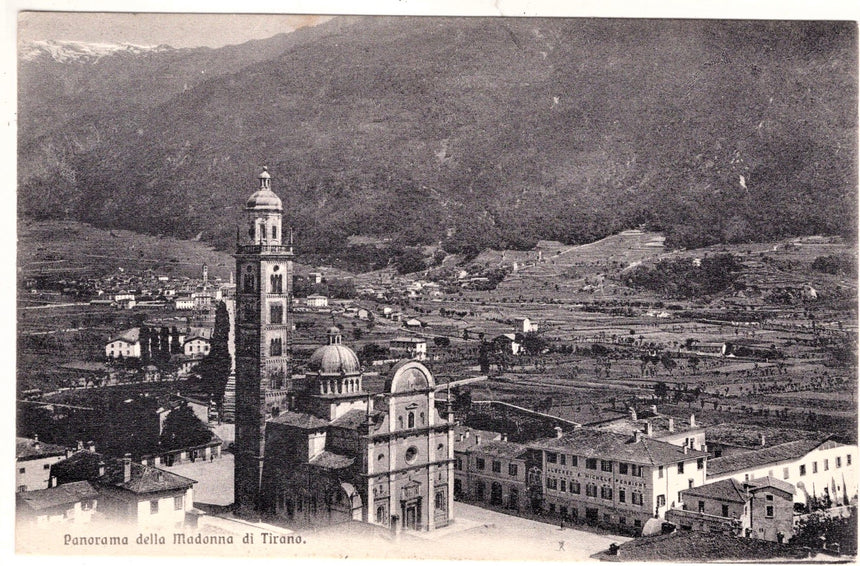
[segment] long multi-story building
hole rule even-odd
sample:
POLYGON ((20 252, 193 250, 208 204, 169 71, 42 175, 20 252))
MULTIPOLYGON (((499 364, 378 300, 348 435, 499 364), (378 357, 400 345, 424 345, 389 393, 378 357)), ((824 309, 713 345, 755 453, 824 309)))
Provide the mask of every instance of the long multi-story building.
POLYGON ((630 436, 582 428, 553 439, 531 443, 529 448, 540 451, 540 467, 531 468, 527 473, 529 483, 540 483, 544 496, 543 507, 545 511, 573 519, 622 527, 642 527, 649 518, 664 518, 666 511, 681 504, 683 490, 704 484, 706 477, 707 453, 649 438, 639 432, 630 436))

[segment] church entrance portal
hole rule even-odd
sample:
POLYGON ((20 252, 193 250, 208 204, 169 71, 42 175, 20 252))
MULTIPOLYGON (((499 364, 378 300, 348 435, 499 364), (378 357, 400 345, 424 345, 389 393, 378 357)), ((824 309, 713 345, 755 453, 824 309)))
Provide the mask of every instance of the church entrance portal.
POLYGON ((402 503, 404 521, 403 525, 404 529, 413 530, 420 530, 421 526, 420 522, 421 512, 421 498, 419 498, 414 500, 408 501, 402 503))

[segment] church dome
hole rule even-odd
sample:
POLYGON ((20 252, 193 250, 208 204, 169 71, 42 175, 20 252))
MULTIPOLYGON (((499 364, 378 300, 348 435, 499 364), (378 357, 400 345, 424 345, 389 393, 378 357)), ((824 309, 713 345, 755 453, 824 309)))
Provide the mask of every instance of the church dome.
POLYGON ((354 351, 348 347, 340 344, 331 344, 318 348, 312 355, 307 365, 307 373, 319 373, 325 375, 356 375, 361 372, 360 365, 358 358, 354 351))
POLYGON ((246 203, 246 210, 254 210, 273 211, 282 212, 282 201, 271 189, 271 177, 266 167, 264 167, 258 178, 260 182, 260 188, 250 196, 246 203))

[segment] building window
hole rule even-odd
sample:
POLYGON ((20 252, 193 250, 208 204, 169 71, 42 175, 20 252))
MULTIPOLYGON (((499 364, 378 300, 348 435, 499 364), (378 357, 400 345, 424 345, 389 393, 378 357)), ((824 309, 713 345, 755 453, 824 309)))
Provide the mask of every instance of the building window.
POLYGON ((418 450, 415 446, 410 446, 406 451, 404 456, 405 460, 408 464, 412 464, 416 459, 418 450))
POLYGON ((663 478, 664 476, 664 466, 660 465, 658 468, 658 478, 663 478))
POLYGON ((812 463, 812 473, 818 473, 818 465, 817 461, 812 463))
POLYGON ((788 478, 789 480, 789 469, 788 467, 784 467, 783 470, 783 479, 787 480, 788 478))
POLYGON ((589 469, 596 470, 597 468, 597 459, 593 458, 587 458, 586 461, 586 468, 589 469))
POLYGON ((704 513, 705 509, 705 502, 700 500, 699 502, 698 500, 698 512, 700 513, 704 513))
POLYGON ((565 492, 566 492, 566 486, 567 488, 566 480, 562 479, 560 481, 560 491, 565 492))
POLYGON ((458 470, 462 470, 462 459, 458 457, 455 460, 455 469, 458 470))
POLYGON ((518 472, 518 466, 515 464, 509 464, 508 468, 508 472, 510 476, 517 476, 518 472))
POLYGON ((444 492, 441 491, 436 493, 435 502, 436 509, 443 511, 446 509, 446 498, 444 492))
POLYGON ((618 493, 618 497, 619 503, 625 503, 626 501, 626 490, 622 488, 620 488, 618 493))
POLYGON ((619 471, 618 473, 622 475, 627 475, 628 473, 628 467, 629 467, 627 463, 619 463, 619 471))
POLYGON ((639 492, 633 492, 631 495, 631 502, 635 505, 643 506, 644 504, 643 494, 639 492))
POLYGON ((657 496, 657 508, 662 507, 666 505, 666 496, 662 494, 661 494, 657 496))
POLYGON ((562 506, 559 508, 560 514, 564 517, 566 517, 568 513, 568 507, 566 506, 562 506))
POLYGON ((549 505, 549 512, 552 514, 554 514, 556 509, 555 504, 551 503, 549 505))
POLYGON ((556 490, 558 489, 558 480, 555 478, 547 478, 547 489, 556 490))
POLYGON ((275 338, 271 339, 270 344, 270 355, 274 357, 275 356, 281 356, 283 349, 282 339, 280 338, 275 338))
POLYGON ((729 517, 729 506, 724 504, 723 504, 721 508, 721 512, 723 517, 729 517))
POLYGON ((578 457, 575 455, 571 455, 570 458, 570 465, 574 467, 577 467, 578 465, 578 457))
POLYGON ((619 525, 626 525, 626 517, 621 516, 620 518, 619 516, 619 525))
POLYGON ((476 495, 479 500, 484 500, 485 488, 485 483, 480 481, 476 483, 476 495))
POLYGON ((559 457, 559 463, 561 466, 565 466, 566 464, 566 455, 564 454, 560 454, 559 457))
POLYGON ((557 462, 557 454, 552 452, 548 452, 547 451, 546 456, 547 463, 554 464, 558 463, 557 462))
POLYGON ((678 462, 677 467, 677 473, 680 475, 684 474, 684 462, 682 461, 683 462, 678 462))
MULTIPOLYGON (((829 461, 828 459, 824 459, 823 462, 823 468, 825 471, 829 470, 829 461)), ((850 463, 850 458, 849 460, 849 465, 850 463)))
POLYGON ((283 293, 283 274, 272 274, 270 277, 270 292, 274 294, 279 294, 283 293))
POLYGON ((184 496, 180 495, 174 497, 174 510, 180 511, 179 510, 184 510, 184 496))
POLYGON ((836 468, 841 468, 841 457, 836 457, 835 460, 835 464, 836 468))
POLYGON ((704 469, 704 458, 700 458, 698 459, 697 460, 697 469, 702 470, 700 469, 704 469))
POLYGON ((611 523, 611 515, 609 514, 604 514, 604 522, 608 524, 611 523))
POLYGON ((484 470, 485 468, 485 460, 482 458, 476 458, 476 468, 479 470, 484 470))
POLYGON ((376 510, 376 522, 379 524, 384 524, 385 522, 385 507, 383 506, 378 506, 376 510))
POLYGON ((407 417, 408 427, 409 428, 414 428, 415 426, 415 413, 413 412, 409 412, 407 417))
POLYGON ((46 470, 50 469, 50 464, 44 464, 43 467, 44 470, 46 470))
POLYGON ((606 472, 612 472, 613 470, 613 465, 612 461, 601 460, 601 471, 606 472))
POLYGON ((491 468, 493 473, 501 473, 501 462, 499 461, 494 460, 493 462, 492 460, 491 468))
POLYGON ((642 475, 642 466, 637 465, 633 464, 635 465, 631 465, 631 474, 636 477, 641 477, 642 475))
POLYGON ((806 474, 806 468, 805 464, 799 466, 799 475, 801 476, 805 476, 806 474))
POLYGON ((852 463, 852 458, 850 454, 849 454, 847 455, 846 456, 846 466, 850 466, 852 463))
POLYGON ((25 474, 26 472, 26 468, 22 468, 24 467, 18 469, 20 474, 25 474))
POLYGON ((613 491, 611 487, 605 485, 601 487, 601 498, 603 499, 612 500, 613 496, 613 491))
POLYGON ((586 487, 586 496, 591 497, 597 497, 597 486, 594 484, 587 484, 586 487))
POLYGON ((273 241, 274 240, 278 238, 277 233, 278 235, 278 231, 277 226, 272 226, 271 232, 272 236, 273 241))
POLYGON ((150 514, 157 514, 159 509, 159 501, 157 500, 151 500, 150 503, 150 514))
POLYGON ((774 507, 772 506, 766 506, 766 517, 769 518, 773 518, 774 516, 774 507))
POLYGON ((570 493, 575 494, 580 494, 581 492, 581 486, 579 482, 575 481, 571 481, 570 484, 570 493))
POLYGON ((272 304, 270 307, 270 323, 275 324, 281 324, 283 321, 283 305, 279 304, 272 304))

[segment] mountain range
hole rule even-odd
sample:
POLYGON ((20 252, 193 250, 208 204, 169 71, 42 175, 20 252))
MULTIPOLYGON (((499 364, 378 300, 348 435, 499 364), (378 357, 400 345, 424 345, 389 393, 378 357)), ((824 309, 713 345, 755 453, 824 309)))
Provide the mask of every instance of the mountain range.
POLYGON ((244 200, 254 189, 256 173, 267 164, 302 252, 326 255, 349 254, 348 236, 370 236, 408 246, 440 244, 447 252, 473 254, 485 248, 528 249, 541 239, 581 244, 633 226, 664 231, 668 247, 696 247, 721 242, 762 241, 803 234, 839 234, 855 238, 857 223, 857 26, 848 22, 370 17, 345 17, 264 40, 216 49, 142 48, 138 46, 24 45, 19 48, 18 211, 25 217, 75 219, 101 226, 190 238, 198 234, 222 249, 230 248, 244 200))

